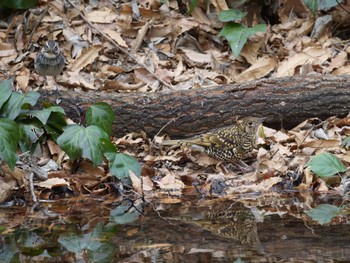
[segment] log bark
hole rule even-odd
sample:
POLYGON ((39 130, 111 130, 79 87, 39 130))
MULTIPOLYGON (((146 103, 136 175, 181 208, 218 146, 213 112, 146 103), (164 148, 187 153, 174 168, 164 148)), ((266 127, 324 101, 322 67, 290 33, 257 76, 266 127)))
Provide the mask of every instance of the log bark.
MULTIPOLYGON (((305 75, 301 76, 280 78, 276 79, 263 79, 245 83, 182 91, 151 93, 129 93, 77 92, 70 90, 59 91, 60 104, 65 110, 68 116, 74 119, 78 116, 77 112, 78 107, 85 109, 94 102, 103 101, 111 105, 116 115, 116 120, 113 127, 113 135, 118 137, 130 132, 145 131, 148 136, 154 136, 166 125, 162 133, 166 133, 173 138, 190 136, 208 130, 231 124, 237 117, 252 116, 262 116, 267 117, 265 124, 269 126, 276 126, 281 127, 281 122, 287 129, 310 117, 326 118, 334 115, 341 116, 348 115, 350 108, 350 76, 305 75)), ((42 101, 55 101, 57 96, 55 92, 42 90, 42 101)))

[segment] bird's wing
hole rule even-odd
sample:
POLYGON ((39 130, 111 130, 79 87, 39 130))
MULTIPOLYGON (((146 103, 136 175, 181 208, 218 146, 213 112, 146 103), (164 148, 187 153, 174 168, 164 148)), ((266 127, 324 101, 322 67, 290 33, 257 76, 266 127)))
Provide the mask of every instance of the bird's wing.
POLYGON ((195 144, 206 147, 211 147, 223 149, 230 148, 232 148, 231 145, 226 142, 226 139, 221 136, 217 133, 208 133, 200 136, 191 140, 192 143, 195 144))

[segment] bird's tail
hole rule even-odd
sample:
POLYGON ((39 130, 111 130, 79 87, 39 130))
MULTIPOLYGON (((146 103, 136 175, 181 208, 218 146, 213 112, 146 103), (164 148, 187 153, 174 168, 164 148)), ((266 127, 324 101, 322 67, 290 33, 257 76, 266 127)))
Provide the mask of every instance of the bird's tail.
POLYGON ((164 140, 159 144, 163 146, 167 146, 182 145, 180 146, 186 145, 190 145, 192 144, 188 141, 184 140, 164 140))

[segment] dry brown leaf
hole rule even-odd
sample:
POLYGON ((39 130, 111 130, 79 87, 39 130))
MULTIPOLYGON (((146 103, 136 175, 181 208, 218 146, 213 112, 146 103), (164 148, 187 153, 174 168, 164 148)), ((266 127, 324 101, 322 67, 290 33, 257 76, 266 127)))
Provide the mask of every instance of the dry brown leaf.
POLYGON ((30 73, 29 69, 25 68, 24 67, 16 77, 16 80, 20 90, 24 90, 25 91, 29 88, 28 85, 30 77, 30 73))
POLYGON ((52 140, 50 139, 46 141, 51 155, 57 155, 61 153, 62 152, 61 148, 52 140))
POLYGON ((320 66, 331 57, 331 49, 320 48, 316 47, 311 47, 309 48, 308 48, 303 51, 289 57, 282 62, 280 64, 278 68, 277 72, 274 77, 294 76, 296 73, 295 71, 297 67, 303 65, 307 63, 311 63, 313 65, 318 65, 320 66))
POLYGON ((132 45, 131 52, 132 53, 136 53, 136 52, 142 44, 145 39, 147 33, 150 27, 153 23, 154 20, 152 18, 151 20, 143 25, 141 29, 138 30, 137 36, 135 40, 132 45))
POLYGON ((216 10, 216 13, 218 13, 225 10, 228 10, 229 8, 225 0, 214 0, 210 2, 215 6, 216 10))
POLYGON ((258 58, 258 53, 259 49, 263 46, 263 41, 251 42, 250 40, 249 42, 245 44, 240 54, 242 56, 247 60, 249 64, 253 65, 257 62, 258 58))
POLYGON ((234 78, 234 79, 237 83, 241 83, 247 81, 258 79, 265 76, 275 69, 275 68, 277 64, 277 60, 275 58, 271 58, 266 56, 259 59, 249 68, 234 78))
POLYGON ((102 46, 100 45, 93 45, 83 51, 80 57, 75 60, 69 67, 70 70, 73 71, 78 71, 78 72, 84 68, 86 66, 90 64, 98 57, 99 53, 99 52, 102 48, 102 46))
POLYGON ((131 170, 129 170, 129 174, 132 184, 133 188, 135 191, 136 192, 141 195, 142 193, 142 191, 141 178, 137 177, 131 170))
POLYGON ((204 64, 208 64, 211 63, 211 55, 210 53, 204 54, 200 52, 195 51, 191 49, 183 48, 180 49, 184 52, 188 59, 196 63, 204 64))
POLYGON ((104 171, 103 167, 95 166, 89 161, 85 161, 84 159, 79 165, 79 171, 85 173, 99 177, 101 177, 105 175, 105 169, 104 171))
POLYGON ((346 52, 342 51, 336 55, 331 61, 331 62, 327 67, 323 69, 323 73, 329 73, 333 71, 334 69, 343 68, 343 67, 348 61, 348 55, 346 52))
POLYGON ((8 174, 4 176, 1 176, 0 179, 0 203, 2 203, 10 199, 11 196, 13 191, 17 185, 15 178, 8 174))
POLYGON ((308 142, 301 145, 299 145, 303 147, 320 148, 328 148, 326 149, 333 148, 339 148, 340 144, 341 144, 340 140, 315 140, 308 142))
POLYGON ((154 186, 153 182, 149 176, 143 176, 142 179, 142 186, 144 191, 150 191, 154 190, 154 186))
POLYGON ((147 155, 144 159, 144 161, 150 161, 154 162, 159 161, 171 161, 176 162, 182 159, 181 158, 180 156, 157 156, 147 155))
POLYGON ((51 178, 44 181, 38 183, 34 183, 34 185, 38 185, 38 186, 43 188, 52 189, 52 187, 59 186, 69 186, 69 184, 65 179, 61 178, 51 178))
POLYGON ((74 71, 70 71, 65 73, 67 77, 65 78, 68 79, 68 83, 75 86, 79 86, 84 87, 91 90, 96 90, 100 88, 95 84, 98 83, 94 81, 95 79, 93 75, 88 73, 84 74, 85 72, 74 71))
POLYGON ((335 69, 332 73, 332 75, 350 75, 350 65, 348 65, 335 69))
POLYGON ((191 14, 191 16, 199 22, 199 23, 208 25, 209 26, 211 25, 211 21, 203 11, 201 8, 197 7, 196 7, 191 14))
POLYGON ((181 190, 180 191, 185 187, 183 186, 185 186, 183 182, 177 178, 176 177, 173 173, 169 173, 159 181, 156 182, 159 186, 161 190, 168 190, 173 192, 181 190))
POLYGON ((122 35, 114 30, 108 28, 104 30, 104 34, 105 33, 108 35, 121 46, 127 48, 128 46, 127 44, 121 36, 122 35))
POLYGON ((189 156, 188 157, 195 163, 196 163, 201 166, 206 167, 211 166, 209 165, 214 165, 218 164, 218 162, 217 160, 212 158, 207 154, 202 152, 198 152, 197 154, 193 154, 189 156))
POLYGON ((0 57, 7 57, 12 56, 17 54, 17 53, 15 49, 12 44, 2 43, 0 43, 0 57))
POLYGON ((116 19, 118 15, 110 9, 106 7, 104 7, 99 10, 93 11, 89 13, 86 14, 86 18, 91 22, 98 23, 104 23, 106 24, 111 23, 116 19))

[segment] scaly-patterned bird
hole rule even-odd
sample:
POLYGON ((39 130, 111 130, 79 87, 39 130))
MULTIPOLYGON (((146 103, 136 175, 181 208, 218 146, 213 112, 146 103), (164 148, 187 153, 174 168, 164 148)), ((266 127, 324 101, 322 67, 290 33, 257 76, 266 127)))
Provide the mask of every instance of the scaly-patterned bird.
POLYGON ((249 155, 256 145, 256 136, 258 128, 266 118, 247 117, 237 121, 237 122, 233 125, 213 130, 188 139, 172 140, 165 140, 160 144, 166 146, 176 145, 191 146, 200 150, 202 150, 214 158, 224 161, 233 161, 245 159, 249 155))
POLYGON ((58 43, 52 40, 48 40, 45 45, 38 54, 34 62, 34 66, 36 71, 40 74, 44 76, 55 76, 59 75, 62 71, 65 65, 65 60, 64 56, 59 47, 58 43))

